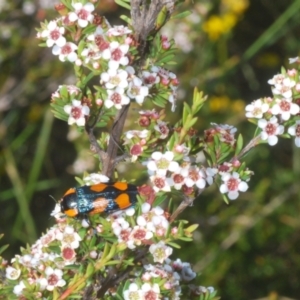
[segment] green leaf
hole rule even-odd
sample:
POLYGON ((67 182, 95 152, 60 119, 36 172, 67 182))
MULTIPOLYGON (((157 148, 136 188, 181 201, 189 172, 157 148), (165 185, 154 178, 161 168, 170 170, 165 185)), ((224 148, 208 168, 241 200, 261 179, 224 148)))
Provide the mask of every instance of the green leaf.
POLYGON ((182 247, 176 243, 172 242, 167 242, 168 245, 174 248, 179 249, 182 247))
POLYGON ((125 15, 121 15, 120 18, 121 19, 123 20, 128 24, 132 26, 132 21, 130 17, 129 19, 129 17, 125 15))
POLYGON ((236 145, 235 156, 239 156, 238 155, 242 149, 243 147, 243 138, 241 134, 238 136, 238 137, 236 145))
POLYGON ((182 12, 172 16, 171 18, 172 20, 175 19, 182 19, 188 16, 193 12, 191 11, 186 11, 182 12))
POLYGON ((189 232, 190 233, 194 232, 199 226, 199 224, 194 224, 190 226, 185 229, 185 231, 189 232))
POLYGON ((131 6, 125 2, 121 0, 115 0, 115 3, 122 7, 123 7, 129 10, 131 9, 131 6))
POLYGON ((0 254, 1 254, 10 246, 8 244, 3 246, 0 248, 0 254))

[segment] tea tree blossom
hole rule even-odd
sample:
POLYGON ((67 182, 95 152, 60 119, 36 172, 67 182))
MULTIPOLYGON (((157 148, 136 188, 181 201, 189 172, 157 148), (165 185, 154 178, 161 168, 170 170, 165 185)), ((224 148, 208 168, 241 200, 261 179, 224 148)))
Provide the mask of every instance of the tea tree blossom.
POLYGON ((79 243, 81 240, 80 236, 78 234, 73 227, 69 226, 66 226, 64 230, 64 232, 58 232, 56 236, 56 239, 61 241, 63 245, 68 245, 72 248, 75 249, 79 247, 79 243))
POLYGON ((189 169, 187 177, 185 179, 185 183, 187 186, 188 187, 192 187, 196 185, 199 189, 203 189, 205 187, 206 183, 206 175, 204 171, 195 166, 193 166, 189 168, 189 169))
POLYGON ((60 47, 61 46, 56 45, 52 48, 52 52, 54 55, 58 55, 60 60, 63 62, 67 60, 67 61, 71 62, 75 62, 77 58, 77 55, 76 50, 79 48, 75 44, 71 42, 67 42, 67 43, 60 47))
POLYGON ((75 11, 69 13, 68 17, 71 22, 73 22, 77 21, 79 26, 83 28, 93 21, 94 17, 94 16, 92 13, 94 10, 95 9, 93 4, 91 3, 87 3, 83 5, 83 4, 78 2, 76 3, 72 3, 72 5, 75 11))
POLYGON ((300 147, 300 120, 297 120, 295 124, 292 126, 288 128, 288 132, 290 135, 295 136, 295 145, 298 147, 300 147))
POLYGON ((125 70, 119 69, 110 69, 106 72, 101 73, 101 82, 104 83, 106 88, 108 89, 112 89, 118 87, 122 88, 126 88, 128 85, 128 79, 127 81, 128 74, 125 70))
POLYGON ((44 38, 46 38, 46 43, 48 47, 52 47, 54 44, 60 47, 64 46, 66 43, 66 38, 63 36, 65 32, 65 28, 63 27, 59 27, 56 21, 50 21, 48 25, 47 24, 47 29, 46 29, 41 33, 41 37, 44 38))
POLYGON ((164 176, 166 175, 168 171, 175 172, 179 167, 179 166, 178 162, 174 161, 173 162, 174 154, 174 153, 170 151, 163 153, 157 151, 153 153, 152 153, 151 157, 152 159, 147 164, 148 172, 151 174, 156 173, 157 175, 164 176))
POLYGON ((131 99, 135 99, 138 104, 142 104, 144 102, 144 98, 148 95, 148 87, 146 86, 142 86, 142 81, 140 78, 136 77, 134 77, 133 81, 130 82, 129 85, 128 89, 127 94, 131 99))
POLYGON ((129 49, 129 45, 125 44, 119 44, 119 42, 114 41, 109 44, 109 48, 104 50, 102 53, 102 57, 106 60, 109 60, 109 68, 112 69, 118 69, 120 65, 124 66, 128 66, 129 61, 128 57, 126 55, 129 49))
POLYGON ((154 262, 157 262, 162 263, 172 254, 173 250, 172 248, 168 246, 162 241, 160 241, 160 242, 156 244, 152 244, 149 249, 149 251, 153 256, 154 262))
POLYGON ((246 113, 246 117, 249 118, 255 118, 260 119, 264 116, 262 115, 267 112, 269 108, 269 104, 265 102, 262 101, 262 99, 260 99, 253 101, 253 102, 245 107, 246 113))
POLYGON ((229 173, 224 172, 221 177, 221 179, 223 182, 220 187, 220 192, 223 194, 227 193, 228 198, 231 200, 236 200, 239 195, 239 191, 243 192, 247 191, 248 187, 248 184, 240 179, 240 175, 237 172, 229 173))
POLYGON ((159 300, 160 298, 160 290, 159 285, 155 283, 155 284, 152 285, 148 283, 144 283, 141 288, 145 300, 159 300))
POLYGON ((69 113, 68 124, 71 125, 75 123, 79 126, 84 126, 86 121, 86 116, 88 116, 90 112, 90 110, 88 106, 86 105, 82 105, 81 101, 75 99, 73 100, 72 101, 72 105, 68 105, 64 106, 64 110, 68 115, 69 113))
POLYGON ((18 269, 14 268, 10 266, 9 265, 6 269, 6 278, 11 279, 9 280, 14 280, 18 279, 21 273, 22 272, 18 269))
POLYGON ((271 111, 273 115, 277 115, 280 114, 282 119, 285 121, 289 120, 291 116, 291 115, 295 115, 299 113, 300 109, 298 104, 292 102, 292 99, 287 99, 282 98, 284 99, 277 99, 275 100, 276 102, 274 106, 272 107, 271 111))
POLYGON ((130 100, 124 93, 124 89, 119 87, 115 88, 117 89, 111 90, 107 90, 107 94, 108 96, 104 103, 104 105, 108 108, 114 107, 119 110, 123 107, 122 106, 129 104, 130 100))
POLYGON ((58 269, 54 269, 51 267, 47 267, 45 271, 46 277, 43 281, 40 281, 40 285, 43 287, 44 286, 48 291, 52 291, 55 287, 61 287, 65 285, 66 285, 66 281, 63 279, 62 278, 63 273, 62 270, 58 269))
POLYGON ((278 124, 278 119, 274 116, 268 121, 264 119, 260 119, 258 122, 258 126, 262 129, 261 135, 261 139, 263 140, 267 140, 269 145, 272 146, 278 143, 278 139, 277 135, 283 134, 284 130, 284 128, 283 126, 278 124))
POLYGON ((131 283, 129 286, 128 290, 126 290, 123 292, 124 300, 136 300, 143 299, 143 292, 138 286, 136 283, 131 283))

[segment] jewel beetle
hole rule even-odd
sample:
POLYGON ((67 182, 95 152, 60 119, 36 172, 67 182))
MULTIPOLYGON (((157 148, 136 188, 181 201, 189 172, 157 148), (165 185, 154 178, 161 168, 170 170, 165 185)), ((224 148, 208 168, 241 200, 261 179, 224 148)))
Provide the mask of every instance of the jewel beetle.
POLYGON ((60 202, 61 212, 70 217, 82 217, 99 213, 111 213, 120 210, 126 209, 134 205, 137 201, 137 197, 138 193, 137 186, 123 182, 111 182, 109 183, 101 183, 89 186, 87 185, 67 190, 60 202))

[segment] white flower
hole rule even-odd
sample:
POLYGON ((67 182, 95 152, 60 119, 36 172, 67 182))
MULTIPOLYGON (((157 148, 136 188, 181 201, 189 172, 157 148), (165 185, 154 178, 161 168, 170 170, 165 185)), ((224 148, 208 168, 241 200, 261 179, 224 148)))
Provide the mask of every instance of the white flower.
POLYGON ((256 118, 260 119, 262 118, 264 113, 268 111, 269 107, 269 104, 264 102, 260 99, 254 101, 253 102, 245 107, 246 113, 246 117, 249 118, 256 118))
POLYGON ((162 263, 172 254, 173 250, 172 248, 166 245, 165 244, 163 241, 160 241, 160 242, 156 244, 152 244, 149 249, 149 251, 153 256, 154 262, 157 262, 162 263))
POLYGON ((188 176, 189 172, 188 167, 183 167, 185 168, 180 167, 174 172, 173 172, 171 177, 173 181, 174 188, 177 190, 180 190, 185 183, 185 181, 188 176))
POLYGON ((84 63, 87 64, 91 61, 96 61, 100 59, 101 57, 101 53, 98 48, 97 45, 91 44, 89 44, 87 48, 84 48, 80 54, 84 59, 84 63))
POLYGON ((132 80, 129 84, 129 87, 127 91, 127 95, 132 99, 135 99, 138 104, 142 104, 144 102, 144 98, 148 95, 149 91, 147 86, 142 86, 142 81, 140 78, 136 77, 134 77, 133 82, 132 80))
POLYGON ((285 76, 281 74, 276 74, 278 75, 275 75, 272 79, 268 80, 268 83, 272 85, 281 85, 283 81, 285 78, 285 76))
POLYGON ((154 176, 150 176, 150 181, 152 182, 153 188, 155 192, 163 191, 167 192, 171 191, 171 187, 173 183, 171 179, 172 178, 167 178, 164 176, 156 175, 152 175, 154 176))
POLYGON ((109 48, 105 49, 102 53, 102 54, 103 59, 109 60, 109 69, 118 69, 120 64, 124 66, 128 66, 129 61, 128 57, 126 55, 129 49, 129 45, 125 44, 121 44, 121 46, 118 42, 114 41, 109 44, 109 48))
POLYGON ((101 75, 101 83, 104 82, 106 88, 111 89, 118 87, 122 88, 126 88, 128 86, 128 82, 127 80, 128 74, 125 70, 119 69, 110 69, 106 72, 103 72, 101 75))
POLYGON ((261 139, 263 140, 267 140, 269 145, 272 146, 278 143, 278 139, 277 135, 283 134, 284 130, 284 128, 283 126, 278 124, 278 119, 274 116, 268 121, 264 119, 260 119, 258 122, 258 126, 262 129, 261 135, 261 139))
POLYGON ((151 285, 148 283, 144 283, 141 288, 142 291, 144 295, 144 299, 147 299, 156 300, 160 299, 160 290, 159 285, 155 283, 156 284, 151 285))
POLYGON ((89 107, 87 105, 83 105, 82 106, 81 101, 77 100, 73 99, 75 100, 72 100, 72 105, 65 105, 64 107, 64 111, 68 114, 69 114, 68 124, 71 125, 75 123, 79 126, 84 126, 86 121, 86 116, 88 116, 90 111, 89 107))
POLYGON ((289 64, 298 63, 300 62, 300 60, 298 56, 294 58, 289 58, 289 64))
POLYGON ((24 282, 22 281, 20 281, 19 284, 14 286, 13 293, 18 296, 20 296, 21 295, 24 288, 26 288, 24 282))
POLYGON ((126 140, 130 140, 134 138, 135 137, 137 137, 141 139, 147 138, 149 132, 150 131, 145 129, 143 130, 132 130, 125 132, 125 138, 126 140))
POLYGON ((248 184, 240 179, 238 174, 237 172, 233 172, 232 174, 224 172, 221 178, 223 182, 220 187, 220 191, 222 194, 227 193, 228 193, 228 198, 231 200, 235 200, 239 195, 239 191, 243 192, 247 191, 248 187, 248 184))
POLYGON ((123 25, 118 25, 120 26, 114 26, 107 31, 106 34, 109 36, 119 36, 128 34, 132 32, 132 30, 131 30, 127 27, 123 25))
POLYGON ((199 189, 203 189, 205 187, 206 183, 206 175, 204 171, 205 170, 201 170, 197 167, 193 166, 189 168, 188 175, 185 179, 185 183, 187 187, 193 187, 195 184, 199 189))
POLYGON ((54 269, 50 267, 47 267, 45 271, 47 282, 47 284, 46 289, 50 291, 54 291, 53 290, 56 286, 61 287, 65 285, 66 285, 66 281, 62 279, 63 272, 59 269, 54 269))
POLYGON ((177 162, 173 161, 174 155, 174 153, 170 151, 165 152, 164 154, 160 152, 156 151, 151 156, 152 160, 148 162, 147 167, 150 174, 156 173, 157 175, 164 176, 167 174, 167 171, 175 172, 179 167, 179 165, 177 162))
POLYGON ((64 232, 58 232, 56 235, 56 239, 62 242, 63 245, 68 245, 72 248, 75 249, 79 247, 79 243, 82 239, 81 238, 78 234, 79 233, 75 232, 74 228, 70 226, 66 226, 64 230, 64 232))
POLYGON ((218 169, 217 168, 213 168, 207 167, 205 170, 206 176, 206 180, 209 185, 212 185, 214 178, 214 176, 218 173, 218 169))
POLYGON ((50 21, 48 25, 47 24, 47 29, 45 30, 41 33, 41 37, 46 38, 47 38, 46 43, 48 47, 52 47, 55 44, 60 47, 64 46, 66 44, 66 40, 64 36, 62 35, 65 33, 65 29, 64 27, 60 27, 58 26, 56 21, 50 21))
POLYGON ((13 268, 14 267, 8 266, 6 269, 6 278, 11 279, 9 280, 14 280, 18 279, 21 273, 21 270, 13 268))
POLYGON ((68 42, 66 44, 60 47, 61 46, 56 45, 52 48, 52 52, 54 55, 58 55, 60 60, 64 62, 65 61, 67 60, 71 62, 75 62, 77 58, 77 54, 75 51, 79 48, 74 43, 68 42))
POLYGON ((291 78, 284 78, 281 83, 277 84, 275 84, 275 86, 272 90, 273 94, 277 95, 281 95, 285 98, 291 98, 292 96, 292 89, 296 84, 296 82, 295 81, 290 79, 291 78))
POLYGON ((85 183, 89 185, 101 183, 105 183, 109 181, 110 179, 106 176, 102 174, 96 173, 92 173, 88 176, 84 177, 84 179, 82 179, 86 182, 85 183))
POLYGON ((142 74, 142 78, 143 82, 147 87, 151 87, 155 84, 159 83, 160 82, 160 78, 157 73, 153 72, 150 73, 149 71, 143 71, 142 74))
POLYGON ((290 119, 291 115, 295 115, 299 113, 300 109, 298 104, 292 102, 292 99, 276 99, 276 103, 271 109, 272 114, 276 115, 280 114, 282 118, 282 119, 286 121, 290 119))
POLYGON ((107 90, 108 97, 105 101, 104 105, 108 108, 110 108, 114 106, 118 109, 121 109, 122 107, 123 106, 129 104, 130 100, 127 96, 124 95, 124 89, 119 87, 118 87, 114 90, 107 90))
POLYGON ((139 289, 138 285, 135 283, 131 283, 129 286, 128 290, 126 290, 123 292, 124 300, 144 300, 143 293, 141 289, 139 289))
POLYGON ((68 16, 69 20, 72 22, 73 22, 77 21, 79 26, 83 28, 87 26, 88 24, 93 22, 94 17, 92 13, 94 10, 95 9, 93 4, 91 3, 86 3, 84 6, 82 3, 76 2, 78 3, 72 3, 72 5, 75 10, 75 12, 70 12, 68 16))
POLYGON ((292 126, 288 128, 288 132, 290 135, 295 136, 295 145, 298 147, 300 147, 300 120, 297 120, 295 124, 292 126))

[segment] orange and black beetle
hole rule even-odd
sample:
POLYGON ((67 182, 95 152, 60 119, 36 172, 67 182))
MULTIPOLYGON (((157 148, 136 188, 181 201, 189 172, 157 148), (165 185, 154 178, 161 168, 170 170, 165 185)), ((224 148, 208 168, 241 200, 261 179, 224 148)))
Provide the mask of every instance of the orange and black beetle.
POLYGON ((111 183, 101 183, 89 186, 84 186, 76 188, 70 188, 64 195, 60 202, 61 212, 70 217, 80 217, 104 212, 105 213, 111 213, 118 210, 126 209, 134 205, 137 201, 137 194, 138 196, 137 186, 123 182, 113 182, 111 183))

